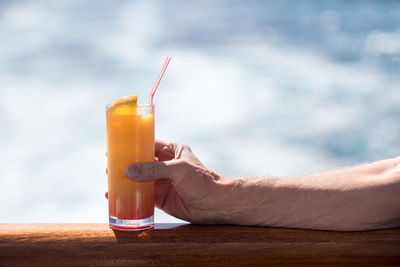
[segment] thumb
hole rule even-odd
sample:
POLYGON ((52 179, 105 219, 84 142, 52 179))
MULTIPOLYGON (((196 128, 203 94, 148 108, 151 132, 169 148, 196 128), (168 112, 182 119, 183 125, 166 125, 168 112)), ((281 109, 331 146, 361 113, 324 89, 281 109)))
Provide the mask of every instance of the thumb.
POLYGON ((125 171, 127 178, 134 181, 141 182, 147 182, 152 181, 163 178, 168 178, 176 182, 184 178, 189 165, 189 164, 179 158, 178 160, 174 160, 157 162, 153 162, 135 163, 128 166, 125 171))

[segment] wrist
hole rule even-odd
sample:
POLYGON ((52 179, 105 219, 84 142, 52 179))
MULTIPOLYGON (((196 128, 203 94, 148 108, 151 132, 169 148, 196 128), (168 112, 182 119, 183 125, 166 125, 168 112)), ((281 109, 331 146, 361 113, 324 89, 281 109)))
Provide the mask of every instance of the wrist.
POLYGON ((222 177, 221 179, 217 181, 216 186, 215 205, 212 213, 210 219, 210 223, 223 224, 248 224, 245 219, 251 217, 251 192, 249 192, 249 188, 252 181, 252 179, 245 178, 235 179, 222 177))

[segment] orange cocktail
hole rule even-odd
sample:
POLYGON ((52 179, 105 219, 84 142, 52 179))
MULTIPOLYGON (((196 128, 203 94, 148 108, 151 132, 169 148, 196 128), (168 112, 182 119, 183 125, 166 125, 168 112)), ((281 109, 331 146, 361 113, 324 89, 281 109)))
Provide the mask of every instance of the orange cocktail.
POLYGON ((140 230, 153 227, 154 203, 154 182, 142 183, 135 182, 128 179, 125 174, 125 170, 128 165, 137 162, 147 162, 154 161, 154 153, 155 149, 154 138, 154 108, 147 105, 137 105, 137 96, 128 96, 116 100, 106 109, 107 131, 107 152, 109 219, 110 227, 114 229, 123 230, 140 230))

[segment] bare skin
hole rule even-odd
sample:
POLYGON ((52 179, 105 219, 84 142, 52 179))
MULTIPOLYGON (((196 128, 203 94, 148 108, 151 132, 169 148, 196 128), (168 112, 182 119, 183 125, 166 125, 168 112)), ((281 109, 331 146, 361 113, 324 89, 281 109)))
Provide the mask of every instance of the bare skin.
POLYGON ((156 141, 156 162, 130 164, 126 169, 126 176, 133 181, 142 182, 155 181, 155 206, 171 215, 180 219, 195 223, 206 224, 231 224, 298 228, 328 230, 352 231, 400 227, 400 157, 349 168, 341 169, 302 177, 288 178, 264 178, 260 179, 242 178, 234 179, 221 176, 209 170, 200 162, 187 145, 160 141, 156 141))

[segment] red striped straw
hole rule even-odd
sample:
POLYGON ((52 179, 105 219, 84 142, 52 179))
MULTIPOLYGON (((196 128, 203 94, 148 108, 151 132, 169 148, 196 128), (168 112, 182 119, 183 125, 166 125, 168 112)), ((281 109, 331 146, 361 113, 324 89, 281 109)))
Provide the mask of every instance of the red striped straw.
POLYGON ((150 107, 154 106, 153 105, 153 98, 156 91, 164 74, 169 63, 172 57, 168 56, 167 57, 160 73, 154 85, 150 94, 150 107))

